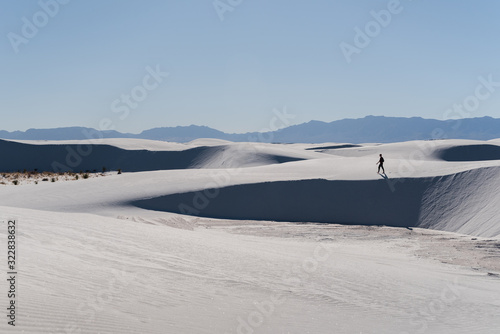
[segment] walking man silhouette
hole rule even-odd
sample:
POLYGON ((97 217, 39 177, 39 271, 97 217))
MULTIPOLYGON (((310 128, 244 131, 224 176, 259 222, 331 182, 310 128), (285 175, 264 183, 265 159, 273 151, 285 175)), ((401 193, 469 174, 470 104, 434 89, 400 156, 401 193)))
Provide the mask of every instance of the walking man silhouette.
POLYGON ((382 169, 383 173, 384 174, 385 174, 385 170, 383 165, 384 163, 384 157, 383 159, 382 154, 379 154, 380 158, 378 162, 376 164, 380 165, 378 167, 378 172, 380 175, 380 169, 382 169))

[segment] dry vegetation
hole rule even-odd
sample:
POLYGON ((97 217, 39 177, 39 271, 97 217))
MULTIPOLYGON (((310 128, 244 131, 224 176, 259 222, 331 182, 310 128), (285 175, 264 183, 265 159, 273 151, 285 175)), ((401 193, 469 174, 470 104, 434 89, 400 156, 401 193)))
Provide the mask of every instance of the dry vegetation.
MULTIPOLYGON (((12 172, 4 172, 0 173, 0 186, 7 185, 14 185, 37 184, 41 182, 75 181, 111 175, 117 172, 88 172, 61 172, 57 173, 53 172, 48 172, 28 171, 24 171, 12 172)), ((120 174, 121 170, 117 173, 120 174)))

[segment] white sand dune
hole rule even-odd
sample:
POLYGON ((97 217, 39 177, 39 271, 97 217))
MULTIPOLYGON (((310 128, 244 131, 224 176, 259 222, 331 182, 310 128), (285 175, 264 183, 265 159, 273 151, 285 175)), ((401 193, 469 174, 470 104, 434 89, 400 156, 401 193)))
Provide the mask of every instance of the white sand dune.
MULTIPOLYGON (((363 229, 351 230, 327 224, 322 226, 280 225, 276 236, 266 236, 266 224, 242 226, 237 234, 225 229, 197 226, 193 231, 140 221, 129 221, 86 214, 58 213, 1 207, 2 214, 19 218, 20 256, 18 332, 30 333, 245 333, 249 332, 262 333, 331 333, 333 327, 339 333, 472 333, 495 333, 500 323, 498 316, 499 279, 482 272, 455 265, 446 265, 426 256, 415 256, 416 251, 425 253, 449 251, 442 245, 443 239, 453 243, 458 235, 434 234, 425 247, 420 240, 425 234, 417 230, 388 230, 383 233, 363 229)), ((473 249, 457 255, 472 258, 477 252, 473 249)), ((0 288, 5 291, 6 283, 2 280, 0 288)), ((466 242, 471 239, 461 237, 459 241, 466 242)), ((7 329, 3 321, 0 328, 7 329)))
POLYGON ((500 146, 491 144, 482 144, 480 145, 472 145, 456 146, 444 149, 437 150, 436 155, 437 157, 446 161, 473 161, 496 160, 500 160, 500 146))
MULTIPOLYGON (((124 176, 49 187, 63 196, 57 201, 47 195, 47 189, 39 187, 10 190, 10 196, 3 203, 20 207, 28 193, 37 193, 34 208, 41 209, 48 207, 52 210, 86 207, 85 212, 93 213, 96 206, 105 207, 110 203, 125 207, 135 206, 149 210, 183 213, 215 218, 378 225, 405 227, 423 227, 486 237, 500 236, 500 225, 497 221, 500 183, 500 161, 496 155, 500 146, 460 140, 439 142, 431 148, 429 143, 417 142, 364 146, 346 144, 297 146, 247 143, 192 147, 185 150, 160 151, 120 149, 104 143, 92 146, 90 155, 83 157, 79 168, 93 170, 102 165, 112 169, 120 165, 124 171, 176 170, 124 176), (385 180, 375 173, 367 175, 369 168, 377 158, 377 152, 384 152, 387 159, 388 176, 385 180), (417 152, 422 161, 410 160, 412 152, 417 152), (90 191, 94 193, 91 204, 86 194, 90 191), (141 190, 137 190, 137 184, 144 184, 141 190), (53 204, 68 202, 62 206, 53 204)), ((3 170, 21 169, 23 162, 49 167, 54 159, 62 160, 68 148, 78 148, 82 143, 37 145, 0 142, 6 150, 6 161, 2 162, 3 170), (35 149, 42 158, 32 160, 35 149), (18 164, 18 168, 11 168, 12 163, 18 164)))
POLYGON ((415 178, 401 179, 391 188, 392 179, 385 182, 377 180, 351 181, 329 181, 322 179, 291 181, 282 181, 240 185, 217 189, 169 195, 135 202, 134 204, 145 209, 227 219, 276 220, 274 221, 337 223, 344 224, 385 225, 399 227, 423 227, 486 237, 500 237, 500 223, 498 219, 498 203, 500 203, 500 168, 493 167, 432 178, 415 178), (209 198, 213 194, 214 198, 204 202, 201 198, 209 198))
POLYGON ((302 160, 298 157, 261 153, 254 150, 236 149, 230 146, 199 146, 181 150, 167 150, 125 149, 107 144, 84 143, 44 144, 39 142, 34 144, 0 140, 0 150, 3 154, 3 161, 1 165, 1 170, 7 172, 31 170, 63 172, 70 171, 100 171, 104 167, 108 170, 120 170, 128 172, 195 168, 212 167, 219 167, 212 161, 222 154, 231 167, 242 167, 302 160), (224 152, 229 149, 228 155, 224 152))
MULTIPOLYGON (((19 222, 19 311, 16 329, 1 321, 0 332, 47 333, 442 333, 496 333, 500 327, 500 220, 500 161, 496 154, 500 143, 456 140, 351 146, 347 143, 295 144, 290 145, 197 141, 186 144, 107 139, 92 142, 91 154, 82 156, 72 170, 123 169, 126 173, 79 181, 0 186, 0 221, 15 217, 19 222), (387 179, 377 175, 375 165, 379 152, 385 155, 387 179)), ((0 141, 0 172, 28 169, 50 169, 54 161, 64 164, 69 150, 83 149, 89 142, 26 142, 0 141)), ((6 228, 0 228, 0 243, 5 250, 6 228)), ((1 279, 0 291, 7 291, 7 282, 1 279)))

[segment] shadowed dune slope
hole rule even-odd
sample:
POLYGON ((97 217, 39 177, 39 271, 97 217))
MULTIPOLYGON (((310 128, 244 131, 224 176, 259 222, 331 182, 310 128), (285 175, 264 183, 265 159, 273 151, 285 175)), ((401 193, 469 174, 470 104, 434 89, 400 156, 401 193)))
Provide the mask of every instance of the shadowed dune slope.
POLYGON ((306 150, 319 150, 334 149, 353 148, 362 147, 361 145, 351 144, 345 144, 341 145, 337 145, 325 146, 318 147, 306 148, 306 150))
POLYGON ((424 194, 421 209, 421 215, 419 225, 421 227, 485 237, 500 237, 500 167, 490 167, 471 170, 447 176, 435 177, 424 194))
POLYGON ((487 144, 483 144, 479 145, 470 145, 456 146, 444 149, 436 150, 436 156, 441 159, 447 161, 453 161, 457 162, 462 161, 477 161, 496 160, 500 160, 500 146, 487 144))
POLYGON ((298 222, 309 222, 388 225, 395 226, 415 226, 418 221, 421 198, 426 188, 426 183, 416 179, 407 179, 397 191, 393 192, 386 180, 352 181, 329 181, 322 179, 270 182, 232 186, 219 189, 208 189, 204 191, 169 195, 153 199, 138 201, 133 204, 145 209, 183 213, 206 217, 233 219, 268 220, 298 222))
MULTIPOLYGON (((132 172, 179 169, 196 168, 202 168, 199 163, 200 157, 207 156, 218 156, 220 152, 224 150, 226 146, 203 146, 180 151, 160 151, 138 150, 128 150, 109 145, 83 144, 53 145, 36 145, 0 140, 0 152, 2 156, 0 163, 0 172, 10 172, 26 170, 51 171, 55 172, 66 171, 73 171, 100 170, 104 167, 108 170, 116 170, 120 169, 126 172, 132 172)), ((250 152, 251 159, 252 165, 279 163, 301 160, 300 158, 260 153, 256 154, 250 152)))
POLYGON ((207 189, 203 191, 175 194, 144 200, 136 201, 132 204, 144 209, 171 212, 211 218, 283 221, 375 225, 385 225, 399 227, 424 227, 487 237, 500 236, 499 207, 500 168, 495 167, 472 170, 451 175, 437 177, 384 180, 349 181, 330 181, 322 179, 270 182, 232 186, 218 189, 207 189))

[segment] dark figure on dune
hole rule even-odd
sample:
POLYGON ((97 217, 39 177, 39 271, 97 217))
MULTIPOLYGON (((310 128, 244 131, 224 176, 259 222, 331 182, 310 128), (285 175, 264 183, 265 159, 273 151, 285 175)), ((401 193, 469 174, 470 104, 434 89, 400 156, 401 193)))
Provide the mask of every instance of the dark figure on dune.
POLYGON ((378 167, 378 172, 380 175, 380 169, 382 169, 383 173, 384 174, 385 174, 385 170, 383 165, 384 161, 384 157, 383 159, 382 154, 380 154, 380 158, 378 162, 376 164, 380 165, 378 167))

